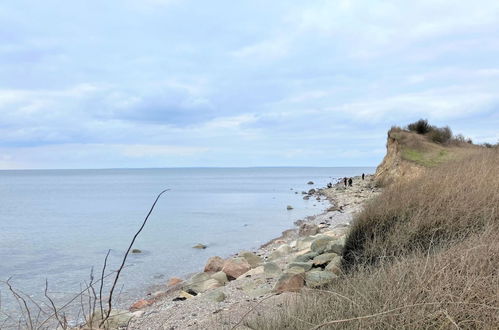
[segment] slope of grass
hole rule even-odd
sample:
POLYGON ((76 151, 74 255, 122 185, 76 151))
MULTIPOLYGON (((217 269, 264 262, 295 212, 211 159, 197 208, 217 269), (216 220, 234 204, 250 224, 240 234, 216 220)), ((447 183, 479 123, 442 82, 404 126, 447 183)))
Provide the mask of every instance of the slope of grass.
POLYGON ((345 262, 344 267, 345 275, 321 290, 308 291, 274 311, 248 321, 248 326, 254 329, 309 329, 324 323, 323 329, 497 329, 499 320, 499 152, 482 149, 469 151, 468 156, 436 166, 415 180, 390 186, 377 198, 369 203, 361 214, 357 216, 346 242, 344 253, 345 262))

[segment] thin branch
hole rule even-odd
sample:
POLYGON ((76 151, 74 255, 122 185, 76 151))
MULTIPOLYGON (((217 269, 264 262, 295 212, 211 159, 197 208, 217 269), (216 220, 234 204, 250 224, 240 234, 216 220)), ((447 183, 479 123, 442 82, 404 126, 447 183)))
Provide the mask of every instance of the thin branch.
POLYGON ((164 193, 171 189, 167 189, 159 193, 156 198, 150 209, 141 226, 134 236, 122 260, 121 265, 117 271, 115 278, 109 293, 108 304, 108 308, 105 319, 104 317, 99 326, 101 326, 106 322, 110 315, 112 308, 112 296, 122 270, 124 267, 128 256, 136 239, 146 225, 147 221, 159 199, 164 193))
POLYGON ((48 294, 48 281, 46 278, 45 288, 44 292, 45 296, 50 303, 55 316, 58 322, 63 329, 65 329, 65 327, 59 317, 57 308, 56 307, 53 300, 52 300, 48 294))
POLYGON ((104 260, 103 268, 102 268, 99 291, 99 300, 101 315, 100 317, 103 318, 104 316, 103 304, 102 295, 103 288, 104 282, 104 276, 107 265, 107 262, 111 249, 109 249, 104 260))

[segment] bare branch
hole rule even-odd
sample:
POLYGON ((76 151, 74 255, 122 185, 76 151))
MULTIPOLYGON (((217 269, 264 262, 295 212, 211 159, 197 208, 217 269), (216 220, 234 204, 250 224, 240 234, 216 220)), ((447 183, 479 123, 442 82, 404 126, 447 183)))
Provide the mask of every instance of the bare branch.
POLYGON ((117 271, 115 278, 109 293, 108 304, 108 308, 105 319, 104 317, 99 326, 101 326, 106 322, 110 315, 112 308, 112 296, 122 270, 124 267, 128 256, 136 239, 146 225, 147 221, 159 199, 164 193, 171 189, 167 189, 159 193, 156 198, 150 209, 141 226, 134 236, 122 260, 121 265, 117 271))

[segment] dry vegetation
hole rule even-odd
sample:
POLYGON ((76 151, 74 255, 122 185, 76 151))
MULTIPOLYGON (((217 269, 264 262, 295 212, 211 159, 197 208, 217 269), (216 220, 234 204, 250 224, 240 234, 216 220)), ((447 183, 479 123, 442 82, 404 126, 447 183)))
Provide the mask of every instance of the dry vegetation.
POLYGON ((369 203, 355 221, 344 250, 345 266, 345 275, 321 291, 307 291, 296 300, 247 321, 247 326, 254 329, 417 329, 421 328, 440 329, 497 329, 499 319, 499 149, 476 148, 467 150, 468 157, 436 166, 415 180, 390 186, 377 198, 369 203))

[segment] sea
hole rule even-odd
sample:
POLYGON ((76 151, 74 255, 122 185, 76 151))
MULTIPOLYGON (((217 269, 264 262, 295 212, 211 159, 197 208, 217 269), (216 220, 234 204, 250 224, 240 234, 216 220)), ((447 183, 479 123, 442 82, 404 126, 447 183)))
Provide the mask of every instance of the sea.
POLYGON ((227 257, 241 250, 252 250, 280 235, 282 231, 293 227, 294 221, 322 212, 328 206, 327 202, 319 202, 314 199, 304 200, 301 192, 335 182, 340 178, 375 172, 373 167, 271 168, 196 168, 53 170, 0 170, 0 295, 3 311, 15 313, 17 306, 5 284, 7 280, 15 288, 35 301, 43 301, 45 286, 48 282, 48 292, 57 304, 62 304, 88 283, 92 274, 99 279, 106 253, 110 250, 107 272, 116 270, 133 236, 142 223, 158 193, 165 189, 170 189, 159 200, 146 225, 132 247, 143 252, 130 255, 117 287, 118 304, 126 306, 134 300, 147 295, 149 288, 166 283, 171 276, 182 277, 202 269, 207 259, 215 255, 227 257), (207 249, 193 249, 199 243, 206 245, 207 249), (294 208, 288 211, 288 204, 294 208))

